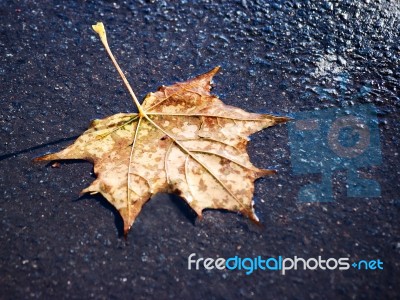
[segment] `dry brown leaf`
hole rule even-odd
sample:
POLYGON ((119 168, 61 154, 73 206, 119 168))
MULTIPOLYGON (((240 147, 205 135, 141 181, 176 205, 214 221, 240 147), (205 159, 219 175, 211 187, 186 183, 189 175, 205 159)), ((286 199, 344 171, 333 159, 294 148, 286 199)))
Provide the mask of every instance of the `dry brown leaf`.
POLYGON ((273 173, 275 171, 258 169, 250 161, 246 149, 249 135, 262 129, 288 120, 288 118, 262 114, 249 113, 241 109, 226 105, 210 92, 212 77, 218 72, 219 67, 188 81, 160 87, 157 92, 148 94, 140 106, 108 46, 103 25, 99 23, 93 27, 100 37, 138 107, 139 113, 118 114, 99 120, 93 121, 90 126, 73 144, 62 151, 37 158, 36 161, 70 159, 84 159, 94 163, 94 172, 98 178, 81 193, 101 193, 120 213, 124 221, 124 232, 127 233, 146 202, 155 194, 161 192, 174 193, 182 197, 200 217, 205 208, 222 209, 239 212, 258 222, 253 207, 252 201, 255 179, 273 173))

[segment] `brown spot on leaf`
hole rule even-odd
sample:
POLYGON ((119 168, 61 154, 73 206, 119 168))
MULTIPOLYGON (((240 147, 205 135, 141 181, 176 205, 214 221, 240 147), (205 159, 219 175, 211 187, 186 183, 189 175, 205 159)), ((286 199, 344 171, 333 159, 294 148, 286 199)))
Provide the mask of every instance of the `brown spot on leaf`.
POLYGON ((205 191, 207 190, 207 186, 203 179, 200 179, 199 184, 199 190, 201 191, 205 191))
POLYGON ((182 196, 183 194, 181 190, 174 188, 176 189, 173 189, 171 193, 175 194, 179 196, 182 196))

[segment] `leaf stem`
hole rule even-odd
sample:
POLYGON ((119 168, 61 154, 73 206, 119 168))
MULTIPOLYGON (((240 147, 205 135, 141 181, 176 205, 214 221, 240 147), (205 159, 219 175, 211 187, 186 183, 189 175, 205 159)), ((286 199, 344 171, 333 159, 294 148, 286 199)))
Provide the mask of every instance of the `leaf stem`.
POLYGON ((133 99, 135 104, 137 107, 139 113, 139 117, 142 117, 146 115, 141 106, 134 92, 124 74, 118 64, 108 44, 105 28, 103 23, 99 21, 96 25, 92 25, 93 30, 99 35, 100 39, 104 46, 114 65, 122 79, 129 92, 133 99))

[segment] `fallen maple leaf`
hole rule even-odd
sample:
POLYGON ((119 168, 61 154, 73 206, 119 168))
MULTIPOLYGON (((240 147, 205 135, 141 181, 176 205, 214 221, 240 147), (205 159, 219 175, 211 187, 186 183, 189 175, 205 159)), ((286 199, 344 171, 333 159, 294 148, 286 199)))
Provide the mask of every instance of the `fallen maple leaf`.
POLYGON ((215 96, 210 94, 211 79, 218 72, 219 67, 188 81, 160 87, 157 92, 147 94, 141 106, 109 48, 103 23, 98 23, 92 27, 99 35, 109 55, 133 98, 139 112, 127 114, 122 113, 93 121, 88 129, 71 145, 60 152, 39 157, 35 161, 70 159, 84 159, 94 163, 94 172, 98 178, 81 193, 101 193, 120 213, 124 222, 124 230, 125 236, 145 203, 155 194, 161 192, 175 193, 184 199, 200 217, 205 208, 237 211, 258 222, 253 207, 252 199, 255 179, 275 172, 271 170, 261 170, 252 165, 246 150, 249 135, 262 129, 288 120, 288 118, 262 114, 248 113, 241 109, 226 105, 215 96))

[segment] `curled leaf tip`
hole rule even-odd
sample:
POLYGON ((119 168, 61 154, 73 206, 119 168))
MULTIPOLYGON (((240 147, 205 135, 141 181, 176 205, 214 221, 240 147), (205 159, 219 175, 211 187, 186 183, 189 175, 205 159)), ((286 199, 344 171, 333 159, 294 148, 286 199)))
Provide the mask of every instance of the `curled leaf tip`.
POLYGON ((216 73, 220 71, 221 70, 221 66, 220 67, 219 65, 215 67, 210 71, 216 73))
POLYGON ((284 116, 286 117, 277 117, 273 118, 275 119, 275 124, 283 123, 294 120, 294 118, 288 117, 284 116))
POLYGON ((221 67, 219 66, 214 67, 213 69, 206 73, 206 74, 210 74, 208 75, 213 76, 218 73, 221 69, 221 67))

